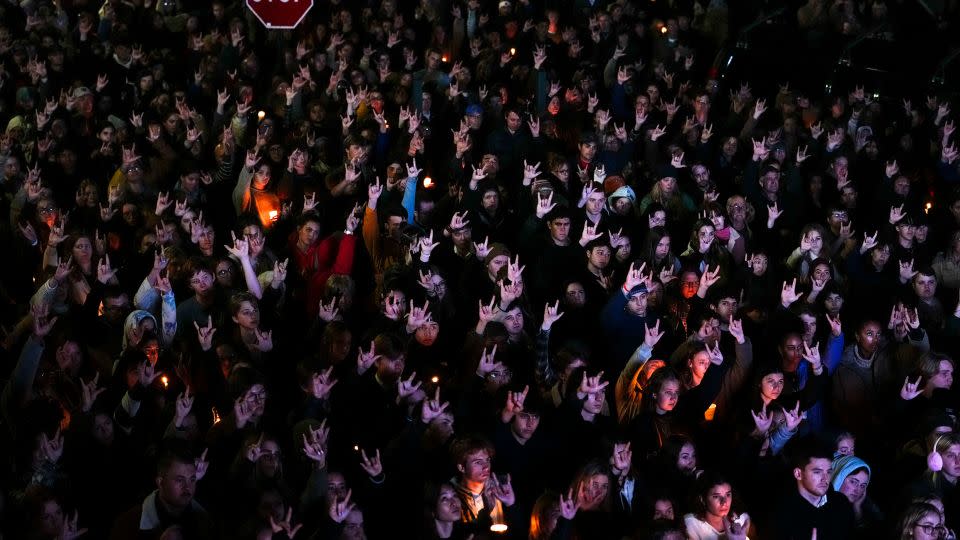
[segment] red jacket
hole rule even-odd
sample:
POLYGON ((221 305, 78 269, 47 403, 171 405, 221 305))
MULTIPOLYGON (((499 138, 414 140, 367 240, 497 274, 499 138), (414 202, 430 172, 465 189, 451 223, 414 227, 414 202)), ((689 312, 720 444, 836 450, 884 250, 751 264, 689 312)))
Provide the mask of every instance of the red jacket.
POLYGON ((319 303, 322 299, 327 281, 331 275, 347 275, 351 273, 354 259, 356 236, 344 234, 331 235, 310 247, 305 253, 296 246, 297 237, 295 232, 290 237, 291 248, 297 268, 307 284, 307 301, 306 309, 309 316, 313 317, 317 316, 319 309, 319 303))

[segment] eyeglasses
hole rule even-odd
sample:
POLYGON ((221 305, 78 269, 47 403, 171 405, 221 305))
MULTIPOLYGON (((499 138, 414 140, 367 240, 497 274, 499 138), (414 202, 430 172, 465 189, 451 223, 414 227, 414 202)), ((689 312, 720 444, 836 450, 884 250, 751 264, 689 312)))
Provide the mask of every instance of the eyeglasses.
POLYGON ((915 527, 919 527, 925 534, 930 535, 935 534, 939 537, 944 537, 946 534, 946 528, 941 525, 924 524, 917 522, 913 524, 915 527))
POLYGON ((246 397, 246 401, 257 402, 265 402, 269 394, 265 391, 258 393, 249 392, 246 397))

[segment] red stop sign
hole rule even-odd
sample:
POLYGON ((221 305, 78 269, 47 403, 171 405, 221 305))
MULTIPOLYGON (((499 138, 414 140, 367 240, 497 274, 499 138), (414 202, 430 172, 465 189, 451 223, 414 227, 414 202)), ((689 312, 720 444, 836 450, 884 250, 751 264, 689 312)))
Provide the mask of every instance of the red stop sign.
POLYGON ((313 6, 313 0, 246 0, 247 6, 268 29, 291 29, 297 26, 313 6))

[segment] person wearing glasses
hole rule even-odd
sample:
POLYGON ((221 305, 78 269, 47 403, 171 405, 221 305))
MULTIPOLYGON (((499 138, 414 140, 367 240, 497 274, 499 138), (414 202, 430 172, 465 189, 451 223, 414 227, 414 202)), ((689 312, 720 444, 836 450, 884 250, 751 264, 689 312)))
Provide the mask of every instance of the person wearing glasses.
POLYGON ((948 538, 948 531, 944 525, 943 517, 936 507, 928 503, 914 503, 904 511, 897 528, 898 534, 897 538, 901 540, 938 540, 948 538))

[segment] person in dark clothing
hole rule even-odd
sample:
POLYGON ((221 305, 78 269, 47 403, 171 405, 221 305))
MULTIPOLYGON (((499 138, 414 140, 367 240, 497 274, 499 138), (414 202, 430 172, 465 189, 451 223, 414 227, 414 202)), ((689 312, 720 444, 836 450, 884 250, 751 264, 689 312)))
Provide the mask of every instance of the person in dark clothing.
POLYGON ((855 526, 854 512, 851 504, 843 494, 830 491, 831 453, 824 448, 817 448, 815 441, 803 441, 805 445, 794 450, 796 454, 793 459, 793 478, 796 483, 795 489, 790 489, 780 502, 773 516, 771 527, 776 531, 775 538, 806 540, 815 537, 819 539, 843 539, 852 537, 855 526))

